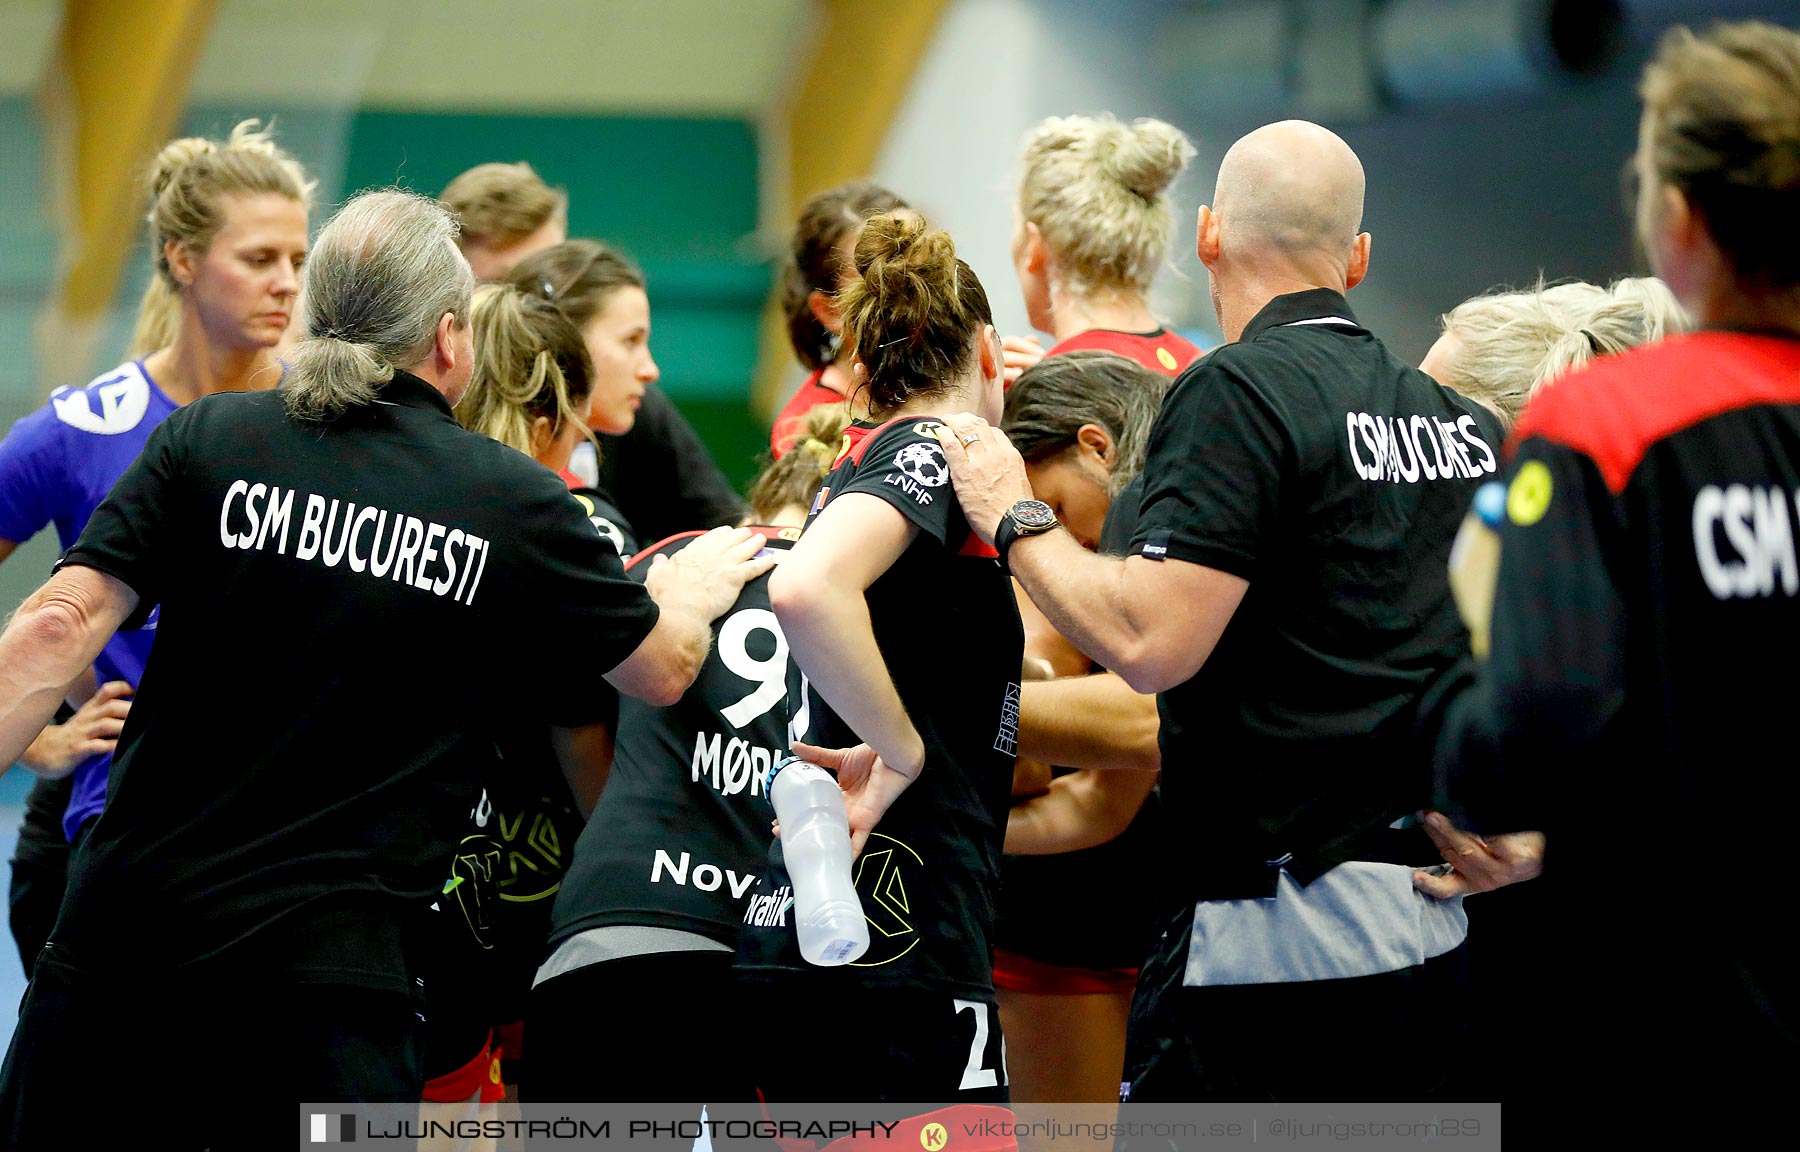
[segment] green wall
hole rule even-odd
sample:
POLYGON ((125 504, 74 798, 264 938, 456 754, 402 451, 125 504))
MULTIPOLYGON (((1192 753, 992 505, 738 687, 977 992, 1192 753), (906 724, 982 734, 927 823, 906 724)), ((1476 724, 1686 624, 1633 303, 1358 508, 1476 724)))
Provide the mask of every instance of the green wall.
MULTIPOLYGON (((456 174, 480 162, 525 160, 570 194, 571 233, 607 240, 637 258, 646 273, 653 310, 652 350, 662 370, 662 383, 699 431, 726 472, 741 488, 754 476, 768 436, 747 407, 762 307, 772 271, 755 247, 759 184, 756 129, 744 120, 386 111, 233 105, 192 107, 183 119, 183 133, 222 136, 241 118, 276 116, 278 136, 320 180, 317 224, 350 191, 397 184, 434 195, 456 174)), ((56 245, 44 189, 43 124, 30 100, 0 99, 0 428, 42 404, 51 387, 88 380, 121 356, 150 266, 141 234, 95 363, 77 380, 41 380, 36 364, 32 329, 52 277, 56 245)), ((52 533, 44 533, 0 568, 0 613, 8 610, 43 579, 57 551, 52 533)))
POLYGON ((652 305, 652 350, 663 373, 662 384, 695 424, 728 474, 742 485, 753 476, 766 435, 749 412, 748 395, 756 361, 760 314, 772 271, 755 250, 759 187, 755 127, 744 120, 467 113, 199 108, 188 115, 189 131, 223 132, 240 116, 276 113, 281 138, 321 174, 321 205, 334 204, 353 191, 396 184, 433 195, 464 169, 489 160, 528 161, 550 182, 570 192, 570 234, 603 239, 635 257, 645 270, 652 305))

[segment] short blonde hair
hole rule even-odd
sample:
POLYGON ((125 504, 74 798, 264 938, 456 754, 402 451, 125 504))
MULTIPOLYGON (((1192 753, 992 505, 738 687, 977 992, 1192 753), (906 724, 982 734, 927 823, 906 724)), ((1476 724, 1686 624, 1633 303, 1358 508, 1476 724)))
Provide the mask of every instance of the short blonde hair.
POLYGON ((1509 428, 1532 397, 1552 381, 1599 356, 1613 354, 1691 327, 1688 317, 1663 281, 1650 277, 1618 280, 1610 289, 1580 281, 1538 286, 1531 291, 1498 293, 1470 298, 1442 317, 1443 330, 1458 342, 1445 367, 1446 383, 1458 391, 1497 410, 1509 428))
POLYGON ((1037 225, 1056 263, 1062 288, 1078 297, 1109 288, 1146 292, 1169 252, 1173 219, 1166 191, 1196 152, 1184 133, 1161 120, 1139 119, 1126 126, 1111 115, 1050 117, 1027 135, 1022 149, 1019 209, 1024 220, 1037 225))
POLYGON ((472 242, 503 245, 515 242, 537 231, 558 214, 567 214, 567 192, 548 186, 527 162, 512 163, 485 163, 461 173, 446 186, 440 198, 458 217, 461 227, 461 244, 465 246, 472 242))
POLYGON ((169 266, 166 251, 168 243, 180 243, 199 253, 205 251, 224 223, 223 201, 226 196, 265 193, 285 195, 310 209, 315 185, 298 161, 275 143, 272 129, 261 128, 256 118, 239 122, 224 142, 198 137, 174 139, 163 147, 152 163, 146 179, 149 203, 147 216, 155 273, 144 294, 129 349, 134 359, 172 344, 180 322, 180 291, 169 266))

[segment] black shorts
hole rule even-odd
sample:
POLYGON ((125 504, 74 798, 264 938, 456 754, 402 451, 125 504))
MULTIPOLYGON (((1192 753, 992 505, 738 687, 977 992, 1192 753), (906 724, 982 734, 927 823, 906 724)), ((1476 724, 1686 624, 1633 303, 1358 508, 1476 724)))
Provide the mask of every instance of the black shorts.
POLYGON ((855 979, 855 970, 836 969, 814 973, 741 979, 745 1002, 753 1005, 759 1022, 755 1086, 770 1102, 920 1103, 933 1105, 1009 1103, 1003 1039, 993 992, 971 997, 936 991, 869 986, 855 979))
POLYGON ((179 1149, 291 1147, 301 1140, 301 1103, 417 1101, 421 1090, 416 999, 400 992, 336 985, 294 984, 243 973, 124 978, 83 973, 63 962, 52 943, 42 952, 0 1075, 0 1147, 17 1150, 142 1143, 150 1117, 159 1147, 179 1149), (200 1102, 191 1108, 177 1106, 184 1098, 200 1102))
POLYGON ((595 1102, 692 1103, 695 1117, 700 1104, 752 1100, 748 1058, 764 1059, 760 1040, 753 1052, 743 1049, 750 1018, 767 1020, 758 1013, 742 1014, 740 993, 732 978, 733 953, 721 951, 678 951, 619 958, 578 968, 532 988, 525 1019, 533 1074, 521 1086, 521 1098, 528 1102, 590 1103, 595 1102))

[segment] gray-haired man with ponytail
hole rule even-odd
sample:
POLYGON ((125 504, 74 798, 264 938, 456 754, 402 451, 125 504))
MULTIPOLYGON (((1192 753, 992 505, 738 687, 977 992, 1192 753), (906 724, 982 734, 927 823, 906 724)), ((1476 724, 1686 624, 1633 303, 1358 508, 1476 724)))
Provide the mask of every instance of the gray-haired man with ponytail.
POLYGON ((68 895, 27 997, 0 1084, 8 1148, 62 1145, 73 1116, 131 1124, 167 1106, 172 1046, 228 1057, 207 1063, 208 1107, 184 1110, 184 1135, 195 1146, 269 1142, 295 1120, 300 1101, 417 1100, 421 1089, 416 991, 404 954, 403 924, 435 895, 493 745, 482 734, 496 716, 577 730, 601 720, 604 703, 590 681, 596 663, 618 690, 657 703, 673 703, 696 675, 710 642, 710 623, 767 564, 750 534, 721 528, 633 584, 557 478, 523 454, 458 427, 450 407, 469 382, 471 270, 454 245, 456 222, 437 202, 387 190, 356 197, 321 232, 307 266, 301 302, 308 331, 278 392, 203 397, 161 424, 47 583, 22 605, 0 639, 0 762, 11 762, 44 725, 66 686, 118 627, 158 627, 159 640, 118 747, 107 808, 73 859, 68 895), (216 740, 221 717, 239 722, 231 742, 216 740), (96 1118, 96 1093, 112 1106, 96 1118))

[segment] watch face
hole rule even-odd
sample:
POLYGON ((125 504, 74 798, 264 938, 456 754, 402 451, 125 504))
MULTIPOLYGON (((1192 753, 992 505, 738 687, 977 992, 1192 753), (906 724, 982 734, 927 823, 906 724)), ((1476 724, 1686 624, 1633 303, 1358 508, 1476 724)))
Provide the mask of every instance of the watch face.
POLYGON ((1047 530, 1057 523, 1053 510, 1044 502, 1033 499, 1018 501, 1010 510, 1010 515, 1022 529, 1037 531, 1047 530))

